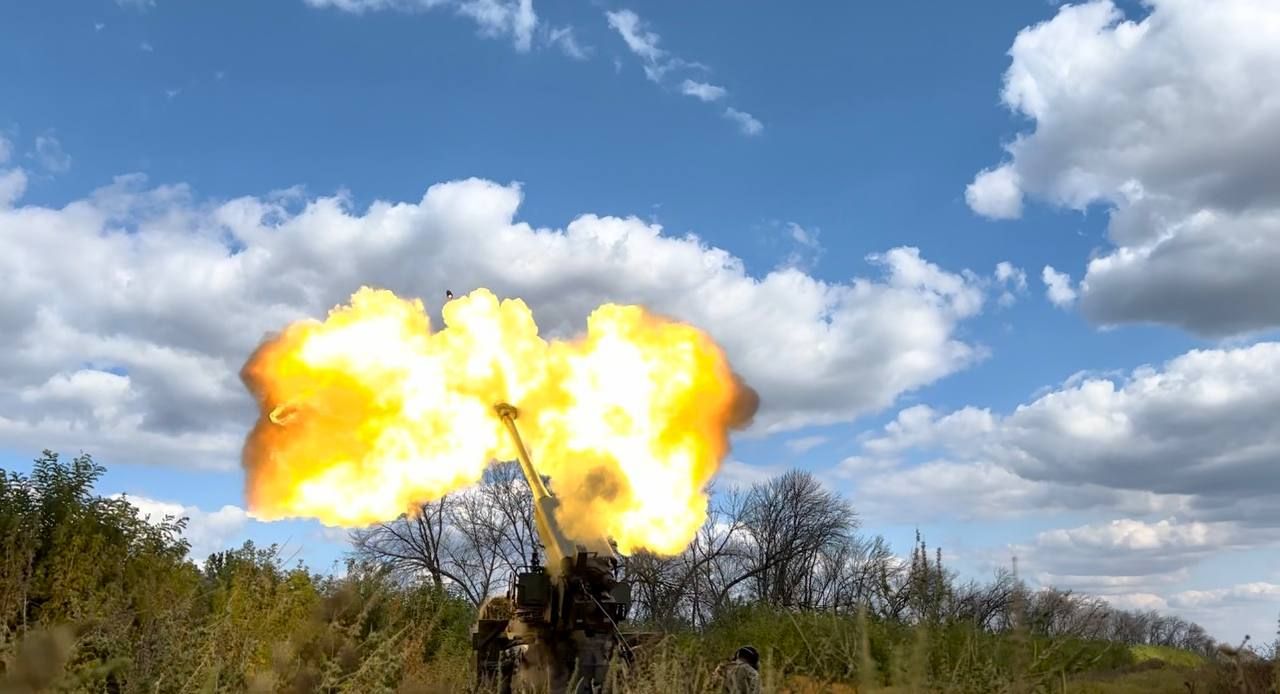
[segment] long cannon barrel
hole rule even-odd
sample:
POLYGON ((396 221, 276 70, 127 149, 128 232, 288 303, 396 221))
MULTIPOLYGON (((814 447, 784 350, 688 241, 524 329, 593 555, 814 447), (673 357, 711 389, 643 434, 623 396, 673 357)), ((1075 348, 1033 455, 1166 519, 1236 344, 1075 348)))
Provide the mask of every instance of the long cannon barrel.
POLYGON ((495 406, 495 410, 512 436, 520 466, 532 492, 535 524, 548 556, 548 566, 558 570, 562 561, 576 556, 576 546, 564 534, 555 519, 554 509, 559 503, 548 489, 534 467, 518 431, 515 421, 518 416, 518 411, 512 404, 500 403, 495 406))

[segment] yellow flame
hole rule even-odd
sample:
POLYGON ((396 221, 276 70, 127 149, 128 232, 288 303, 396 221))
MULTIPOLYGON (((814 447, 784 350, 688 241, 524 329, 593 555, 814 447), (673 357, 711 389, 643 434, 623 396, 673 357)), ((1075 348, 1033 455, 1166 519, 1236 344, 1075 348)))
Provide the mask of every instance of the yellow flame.
POLYGON ((543 341, 528 306, 518 299, 501 301, 482 288, 443 307, 444 329, 433 332, 421 302, 401 299, 389 291, 362 288, 323 321, 296 322, 259 348, 244 367, 241 376, 258 401, 261 414, 243 452, 249 508, 261 518, 314 517, 329 525, 353 527, 394 518, 416 506, 478 482, 490 460, 514 460, 515 450, 492 407, 508 401, 520 407, 519 425, 533 461, 560 499, 558 519, 571 537, 613 536, 623 553, 641 548, 668 554, 682 551, 706 517, 706 487, 727 452, 729 429, 746 424, 758 405, 754 393, 736 377, 719 347, 702 330, 652 315, 640 307, 605 304, 590 315, 585 336, 572 341, 543 341))

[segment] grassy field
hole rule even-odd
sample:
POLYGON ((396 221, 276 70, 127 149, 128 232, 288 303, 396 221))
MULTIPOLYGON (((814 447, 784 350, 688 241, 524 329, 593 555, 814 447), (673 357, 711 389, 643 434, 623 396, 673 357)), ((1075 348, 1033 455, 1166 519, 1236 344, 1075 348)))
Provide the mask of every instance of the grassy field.
POLYGON ((1134 659, 1138 663, 1156 661, 1171 666, 1186 668, 1194 668, 1205 664, 1206 658, 1199 654, 1164 646, 1144 645, 1137 645, 1129 647, 1134 659))
MULTIPOLYGON (((67 464, 45 459, 29 479, 0 475, 0 694, 47 692, 253 692, 452 693, 472 690, 471 603, 430 583, 393 581, 384 570, 352 563, 343 577, 323 576, 283 562, 276 551, 250 546, 215 554, 199 567, 189 560, 181 521, 147 522, 125 500, 96 496, 91 489, 100 472, 86 461, 67 464)), ((888 618, 857 610, 800 611, 759 603, 726 608, 698 630, 674 627, 642 653, 633 672, 615 669, 617 694, 700 694, 719 691, 711 673, 742 644, 754 644, 761 652, 765 692, 952 692, 958 693, 1170 692, 1262 694, 1277 685, 1277 665, 1229 649, 1207 656, 1173 649, 1048 635, 1016 624, 1010 629, 982 629, 962 620, 936 617, 888 618)))

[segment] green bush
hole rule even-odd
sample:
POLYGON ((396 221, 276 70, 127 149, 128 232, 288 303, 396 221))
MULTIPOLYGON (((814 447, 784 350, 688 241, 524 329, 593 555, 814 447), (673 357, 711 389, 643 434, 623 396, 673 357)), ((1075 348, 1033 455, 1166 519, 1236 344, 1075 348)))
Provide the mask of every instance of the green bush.
MULTIPOLYGON (((407 586, 375 568, 350 562, 343 577, 318 577, 302 566, 285 566, 276 547, 245 546, 213 555, 199 568, 188 560, 181 518, 146 522, 126 500, 96 496, 92 488, 104 470, 85 455, 66 463, 46 451, 29 476, 0 474, 0 692, 456 692, 470 689, 472 672, 469 632, 475 614, 470 604, 429 583, 407 586)), ((727 609, 701 631, 677 631, 642 652, 638 666, 614 691, 636 694, 715 692, 712 671, 745 643, 761 651, 765 691, 821 692, 912 691, 967 692, 1118 692, 1168 690, 1190 682, 1197 692, 1232 691, 1238 682, 1262 683, 1275 674, 1274 665, 1237 654, 1212 662, 1184 651, 1031 635, 1021 630, 997 634, 924 610, 914 624, 873 618, 861 613, 809 612, 750 605, 727 609)))

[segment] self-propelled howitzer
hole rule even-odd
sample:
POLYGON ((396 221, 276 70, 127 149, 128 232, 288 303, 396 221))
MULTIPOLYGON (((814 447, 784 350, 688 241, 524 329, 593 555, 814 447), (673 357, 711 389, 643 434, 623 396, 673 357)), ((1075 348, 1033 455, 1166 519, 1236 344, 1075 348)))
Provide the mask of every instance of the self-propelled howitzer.
POLYGON ((516 427, 518 412, 514 406, 504 403, 494 406, 515 444, 519 464, 531 490, 535 526, 546 556, 545 566, 533 553, 530 563, 512 578, 506 596, 491 598, 482 603, 472 635, 479 681, 496 682, 502 694, 527 688, 554 693, 596 691, 604 685, 608 667, 616 654, 629 660, 632 645, 617 626, 626 619, 630 603, 630 583, 617 579, 618 560, 609 541, 599 537, 589 546, 571 540, 560 527, 556 514, 558 502, 535 469, 516 427))

